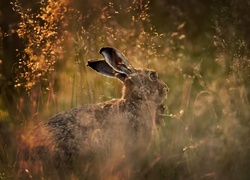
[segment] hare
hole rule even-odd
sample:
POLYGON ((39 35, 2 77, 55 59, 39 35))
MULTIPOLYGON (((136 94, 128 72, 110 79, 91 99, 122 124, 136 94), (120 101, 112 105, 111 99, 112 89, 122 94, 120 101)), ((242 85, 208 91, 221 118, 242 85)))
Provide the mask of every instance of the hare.
POLYGON ((102 47, 100 53, 105 58, 101 60, 90 60, 87 65, 94 70, 103 75, 118 78, 124 85, 121 99, 114 99, 96 104, 86 105, 74 108, 67 111, 58 113, 46 121, 38 125, 25 139, 19 154, 20 161, 19 166, 20 170, 30 175, 37 173, 41 175, 56 172, 60 175, 70 172, 76 166, 80 166, 84 167, 78 173, 87 173, 92 170, 92 175, 96 173, 92 169, 104 159, 108 160, 112 156, 116 158, 132 158, 138 156, 144 152, 149 144, 152 132, 156 124, 160 121, 164 108, 162 104, 166 97, 168 92, 168 87, 164 82, 160 80, 157 74, 154 70, 134 68, 124 55, 114 48, 110 47, 102 47), (97 163, 91 164, 92 160, 97 163))

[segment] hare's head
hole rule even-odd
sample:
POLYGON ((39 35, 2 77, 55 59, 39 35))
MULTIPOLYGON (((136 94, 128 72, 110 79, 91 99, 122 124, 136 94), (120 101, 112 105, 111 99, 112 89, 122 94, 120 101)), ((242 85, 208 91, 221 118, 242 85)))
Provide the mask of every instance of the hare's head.
POLYGON ((100 53, 104 56, 104 60, 94 60, 88 61, 88 66, 100 73, 107 76, 112 77, 116 77, 124 83, 124 87, 123 98, 129 100, 138 100, 151 101, 155 103, 160 103, 164 100, 166 96, 168 91, 168 87, 164 82, 160 80, 157 74, 154 70, 134 68, 126 58, 120 52, 113 48, 109 47, 105 47, 100 50, 100 53))

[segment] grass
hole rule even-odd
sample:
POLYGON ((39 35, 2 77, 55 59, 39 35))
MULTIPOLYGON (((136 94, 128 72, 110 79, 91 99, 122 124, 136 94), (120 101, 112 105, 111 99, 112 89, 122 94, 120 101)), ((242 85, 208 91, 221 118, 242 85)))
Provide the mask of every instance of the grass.
MULTIPOLYGON (((122 51, 135 67, 149 67, 158 71, 161 79, 171 88, 168 97, 165 103, 168 108, 163 122, 158 128, 159 135, 155 137, 148 155, 138 167, 138 172, 146 179, 249 179, 250 140, 249 117, 250 119, 249 86, 250 64, 247 41, 240 36, 240 32, 228 32, 228 29, 224 27, 228 22, 225 14, 214 20, 216 23, 208 38, 196 44, 192 44, 187 33, 189 27, 187 23, 175 21, 173 29, 159 33, 151 21, 150 10, 150 3, 145 3, 141 1, 123 2, 103 2, 97 5, 98 1, 86 1, 84 9, 78 9, 65 1, 52 1, 48 0, 35 10, 17 3, 14 6, 22 18, 17 31, 19 36, 26 41, 24 51, 20 50, 20 59, 18 67, 14 67, 17 73, 16 82, 17 94, 12 95, 15 100, 13 104, 15 108, 9 109, 5 102, 3 96, 0 105, 0 179, 8 179, 16 177, 16 173, 13 168, 18 141, 22 134, 40 121, 59 111, 84 104, 101 102, 113 98, 119 98, 121 94, 121 85, 117 80, 106 78, 91 71, 85 66, 88 59, 99 58, 98 51, 102 46, 113 46, 122 51)), ((235 26, 229 24, 232 31, 236 31, 235 26)))

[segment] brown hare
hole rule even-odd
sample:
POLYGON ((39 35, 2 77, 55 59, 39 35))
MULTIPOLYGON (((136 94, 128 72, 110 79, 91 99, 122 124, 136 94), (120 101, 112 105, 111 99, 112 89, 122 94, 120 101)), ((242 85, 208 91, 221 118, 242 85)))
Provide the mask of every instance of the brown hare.
POLYGON ((98 177, 97 173, 93 169, 97 169, 98 165, 109 166, 107 162, 110 158, 131 159, 140 156, 145 151, 149 144, 152 132, 155 126, 160 119, 164 109, 162 102, 166 97, 168 92, 168 88, 166 84, 160 80, 157 74, 154 70, 134 68, 122 53, 113 48, 109 47, 103 47, 100 51, 105 60, 94 60, 88 61, 88 66, 103 75, 117 78, 124 84, 122 98, 116 99, 96 104, 86 105, 74 108, 67 111, 58 113, 46 121, 38 125, 25 139, 19 152, 19 173, 23 173, 31 176, 36 173, 39 176, 49 176, 54 173, 54 178, 63 178, 73 170, 76 175, 85 174, 85 178, 98 177), (81 170, 76 171, 75 167, 81 170))

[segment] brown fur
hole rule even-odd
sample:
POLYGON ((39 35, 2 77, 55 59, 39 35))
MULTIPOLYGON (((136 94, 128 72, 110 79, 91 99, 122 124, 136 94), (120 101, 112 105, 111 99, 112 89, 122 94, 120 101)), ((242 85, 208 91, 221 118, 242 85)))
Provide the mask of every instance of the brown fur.
POLYGON ((28 138, 24 138, 25 142, 21 146, 19 157, 19 173, 30 176, 41 176, 57 178, 72 177, 72 173, 76 175, 83 174, 88 178, 100 178, 100 176, 117 177, 129 177, 130 171, 127 165, 130 161, 143 155, 147 149, 151 138, 152 132, 157 122, 159 122, 164 109, 162 102, 166 97, 168 90, 167 85, 158 78, 153 81, 150 77, 150 73, 155 72, 147 69, 136 69, 132 68, 133 73, 124 75, 120 74, 121 79, 124 84, 123 95, 121 99, 115 99, 97 104, 81 106, 55 115, 48 120, 39 125, 29 134, 28 138))

